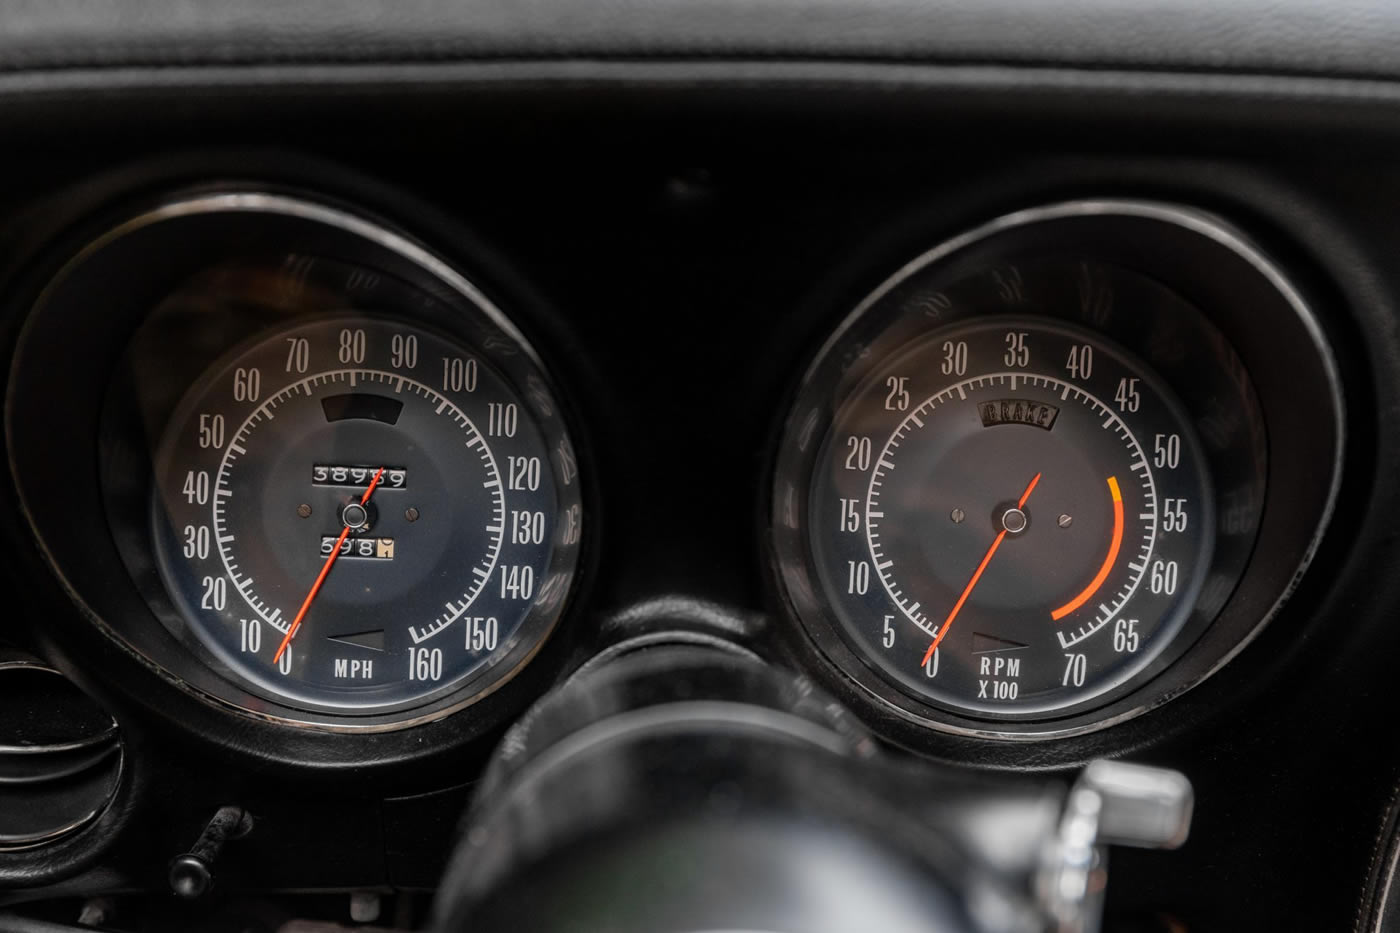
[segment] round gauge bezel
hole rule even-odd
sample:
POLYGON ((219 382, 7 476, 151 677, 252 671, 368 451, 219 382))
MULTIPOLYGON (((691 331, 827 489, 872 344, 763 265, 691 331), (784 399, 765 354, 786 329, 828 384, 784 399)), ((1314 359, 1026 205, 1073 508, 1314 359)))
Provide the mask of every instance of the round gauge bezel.
MULTIPOLYGON (((1210 460, 1250 461, 1250 450, 1216 450, 1214 458, 1207 456, 1183 409, 1159 375, 1103 334, 1051 316, 1016 313, 979 315, 973 312, 902 345, 894 355, 884 357, 867 369, 862 366, 860 380, 836 408, 838 425, 843 414, 854 420, 844 430, 854 431, 870 428, 873 413, 858 402, 873 392, 883 397, 882 380, 894 371, 911 373, 909 384, 922 386, 911 400, 908 410, 890 414, 881 431, 871 436, 875 443, 868 477, 857 472, 850 482, 842 483, 843 477, 852 477, 851 471, 835 468, 830 453, 833 434, 827 431, 826 450, 817 450, 805 519, 813 531, 806 538, 808 558, 820 578, 825 570, 829 609, 837 618, 840 633, 853 651, 873 670, 918 701, 958 715, 990 721, 1042 720, 1062 717, 1100 705, 1131 688, 1131 683, 1166 666, 1176 656, 1167 650, 1184 633, 1187 640, 1209 623, 1209 615, 1220 609, 1222 580, 1232 587, 1253 546, 1253 533, 1231 535, 1222 548, 1220 529, 1216 521, 1214 499, 1207 490, 1197 488, 1196 480, 1208 485, 1210 460), (887 580, 879 558, 890 556, 877 552, 872 534, 877 525, 871 511, 879 507, 884 518, 898 530, 905 513, 892 513, 876 499, 877 480, 887 471, 896 482, 904 471, 896 468, 910 443, 907 436, 896 454, 891 448, 898 430, 887 436, 883 431, 896 423, 901 427, 909 425, 917 414, 923 413, 918 430, 923 433, 937 430, 935 417, 915 402, 936 387, 934 398, 954 395, 972 400, 989 390, 969 385, 990 382, 1004 386, 1006 378, 1023 380, 1028 385, 1049 380, 1067 391, 1061 399, 1072 398, 1067 390, 1073 389, 1078 399, 1088 399, 1091 407, 1123 427, 1122 443, 1143 458, 1146 488, 1171 490, 1166 495, 1189 494, 1196 505, 1193 532, 1168 543, 1167 552, 1181 560, 1199 544, 1198 558, 1183 567, 1184 588, 1174 602, 1171 597, 1142 597, 1134 606, 1159 598, 1169 601, 1157 618, 1142 617, 1144 649, 1121 657, 1110 669, 1099 671, 1090 683, 1031 698, 1023 693, 1016 698, 986 699, 952 694, 940 677, 930 682, 926 690, 912 667, 903 678, 897 664, 904 650, 924 649, 917 645, 922 628, 931 641, 943 616, 921 623, 910 618, 901 597, 892 589, 918 584, 908 579, 907 569, 900 581, 887 580), (1115 362, 1133 375, 1141 377, 1143 394, 1164 421, 1160 426, 1165 430, 1179 430, 1182 434, 1185 471, 1173 478, 1157 475, 1133 430, 1142 428, 1142 422, 1131 414, 1114 412, 1102 399, 1112 399, 1107 392, 1096 398, 1090 389, 1105 390, 1104 382, 1076 381, 1033 360, 1025 370, 997 372, 995 366, 986 372, 969 369, 966 374, 935 379, 933 387, 920 379, 918 365, 910 366, 911 358, 926 357, 928 347, 946 339, 974 341, 974 334, 993 334, 999 342, 1004 329, 1017 330, 1023 328, 1028 332, 1028 342, 1043 361, 1046 341, 1062 341, 1072 345, 1081 341, 1099 351, 1094 368, 1096 374, 1106 370, 1116 373, 1115 362), (883 657, 878 642, 881 631, 861 632, 856 617, 870 598, 833 593, 834 582, 830 555, 823 561, 822 554, 840 547, 843 558, 870 559, 872 591, 877 577, 894 613, 895 654, 883 657), (858 545, 841 542, 840 537, 821 535, 815 527, 822 509, 823 495, 830 496, 834 489, 820 485, 819 479, 844 487, 840 495, 855 495, 857 485, 864 499, 865 533, 857 536, 858 545), (1201 591, 1209 579, 1211 597, 1203 599, 1201 591), (1198 607, 1201 603, 1209 607, 1203 612, 1198 607)), ((1256 500, 1262 500, 1262 457, 1254 470, 1247 471, 1237 488, 1256 500)), ((1154 558, 1161 556, 1154 548, 1160 537, 1156 529, 1158 497, 1154 502, 1151 531, 1145 546, 1154 558)), ((992 575, 1007 563, 1000 555, 1024 546, 1010 539, 992 566, 992 575)), ((1024 668, 1034 665, 1035 655, 1017 652, 1023 671, 1015 685, 1025 688, 1024 668)), ((1259 410, 1251 392, 1243 394, 1238 403, 1254 416, 1259 410)), ((1063 405, 1054 426, 1057 433, 1063 431, 1068 413, 1063 409, 1078 404, 1072 400, 1063 405)), ((1122 606, 1110 611, 1085 639, 1090 639, 1118 614, 1122 606)), ((1097 639, 1086 650, 1095 665, 1103 662, 1097 639)), ((1148 570, 1146 559, 1136 574, 1128 571, 1138 584, 1143 582, 1148 570)), ((969 516, 973 527, 985 525, 987 516, 969 516)), ((1125 462, 1117 475, 1123 479, 1126 493, 1128 472, 1125 462)), ((921 612, 927 616, 932 600, 922 597, 921 612)), ((927 539, 932 529, 920 522, 919 529, 927 539)), ((957 584, 961 587, 970 568, 963 568, 957 584)), ((1140 587, 1134 585, 1124 599, 1125 605, 1140 587)), ((1053 480, 1036 488, 1040 498, 1053 480)), ((970 298, 965 293, 953 301, 964 305, 970 298)), ((1070 647, 1080 640, 1062 645, 1065 652, 1082 650, 1070 647)), ((1095 568, 1103 558, 1102 551, 1094 554, 1095 568)), ((1028 283, 1036 281, 1036 274, 1027 270, 1028 283)), ((1028 514, 1037 514, 1034 496, 1028 514)), ((1032 636, 1022 634, 1028 641, 1027 649, 1035 643, 1032 636)), ((929 482, 925 473, 918 473, 921 484, 929 482)), ((920 515, 924 521, 936 520, 938 516, 920 515)), ((965 629, 966 612, 957 620, 965 629)), ((997 444, 1008 443, 1010 436, 999 438, 997 444)), ((997 584, 982 582, 982 591, 997 584)), ((1031 473, 1028 467, 1026 476, 1019 478, 1022 485, 1031 473)), ((995 691, 996 681, 988 681, 989 689, 995 691)), ((1140 616, 1141 609, 1123 613, 1140 616)), ((1130 553, 1125 539, 1124 554, 1130 553)), ((1026 264, 1018 264, 1018 268, 1026 271, 1026 264)), ((1018 615, 1027 614, 1023 606, 1018 615)), ((874 601, 884 602, 878 594, 874 601)))
MULTIPOLYGON (((293 699, 291 690, 279 695, 276 676, 269 670, 259 683, 256 666, 219 641, 190 593, 178 593, 175 574, 188 567, 191 557, 177 553, 182 542, 176 540, 160 496, 150 492, 158 486, 127 473, 114 476, 104 469, 103 480, 108 489, 109 520, 120 551, 148 605, 171 633, 204 662, 240 684, 240 688, 271 703, 300 710, 306 714, 382 718, 398 712, 429 706, 437 699, 467 692, 473 682, 490 682, 494 667, 509 660, 515 653, 509 648, 493 653, 487 662, 465 674, 422 691, 409 698, 374 704, 293 699)), ((356 327, 383 330, 398 327, 449 342, 452 338, 407 316, 377 314, 371 311, 342 313, 331 311, 324 316, 298 317, 279 327, 259 331, 216 360, 199 382, 189 389, 168 418, 162 410, 148 415, 157 423, 165 421, 169 426, 160 439, 152 464, 156 475, 170 467, 175 451, 171 450, 173 426, 185 423, 198 404, 203 403, 215 377, 227 374, 253 350, 292 334, 307 332, 312 328, 356 327)), ((501 643, 512 646, 518 640, 534 641, 547 631, 538 622, 567 595, 567 587, 550 585, 548 607, 535 602, 526 611, 519 625, 501 643)), ((229 582, 228 597, 236 614, 240 606, 246 613, 250 607, 240 603, 235 575, 229 571, 229 552, 237 553, 237 543, 219 540, 224 531, 216 517, 210 524, 210 557, 219 561, 229 582)), ((540 568, 541 584, 556 581, 569 570, 572 548, 553 551, 551 561, 540 568)), ((306 381, 324 376, 326 372, 306 372, 266 386, 280 394, 306 381)), ((121 413, 127 417, 108 429, 113 444, 136 435, 129 410, 121 413)), ((284 633, 261 612, 265 638, 277 639, 284 633)), ((489 361, 477 359, 482 375, 504 382, 489 361)), ((114 417, 112 409, 131 398, 113 392, 108 398, 108 417, 114 417)), ((240 441, 237 422, 227 425, 230 444, 240 441)), ((217 491, 211 493, 209 505, 184 511, 203 512, 212 508, 217 501, 217 491)), ((339 365, 367 373, 372 362, 339 365)), ((221 465, 235 453, 225 444, 219 451, 221 465)), ((367 655, 377 666, 386 663, 387 655, 367 655)), ((314 631, 303 632, 293 645, 301 646, 314 631)), ((429 647, 442 645, 438 639, 424 640, 429 647)), ((130 457, 117 456, 113 459, 128 460, 141 454, 133 450, 130 457)), ((484 577, 477 582, 478 597, 485 586, 484 577)), ((578 504, 575 497, 562 505, 565 509, 578 504)), ((315 568, 306 571, 306 580, 314 579, 315 568)), ((263 398, 264 406, 273 394, 270 390, 263 398)), ((529 405, 516 395, 517 404, 529 405)), ((541 460, 549 452, 540 448, 541 460)), ((470 602, 474 608, 478 605, 476 596, 470 602)), ((277 422, 287 419, 283 411, 277 422)), ((422 389, 437 394, 425 384, 422 389)), ((342 564, 341 574, 350 569, 342 564)), ((254 448, 245 438, 243 445, 254 448)), ((274 639, 266 647, 276 647, 274 639)), ((503 526, 498 538, 507 532, 503 526)), ((302 683, 294 686, 304 691, 302 683)))
MULTIPOLYGON (((1135 718, 1196 686, 1225 664, 1263 629, 1292 591, 1324 532, 1341 480, 1344 413, 1338 369, 1317 320, 1300 292, 1246 236, 1213 214, 1171 203, 1104 198, 1051 204, 1002 216, 942 243, 899 268, 844 316, 816 353, 794 393, 774 459, 766 509, 772 590, 800 640, 811 646, 825 676, 850 688, 842 692, 873 711, 926 729, 968 737, 1026 741, 1078 736, 1135 718), (1231 349, 1252 381, 1263 418, 1269 476, 1254 547, 1237 584, 1217 614, 1178 634, 1156 662, 1113 691, 1063 710, 1041 715, 984 716, 940 705, 899 686, 855 648, 827 602, 811 559, 806 501, 818 451, 846 392, 902 344, 947 324, 977 320, 977 310, 929 323, 908 323, 910 306, 942 285, 1008 261, 1062 256, 1115 266, 1155 282, 1193 308, 1231 349)), ((1172 382, 1137 336, 1120 326, 1095 331, 1132 353, 1172 382)), ((1071 314, 1035 309, 1023 316, 1076 322, 1071 314)))
MULTIPOLYGON (((382 733, 433 723, 488 699, 516 679, 550 640, 572 608, 584 574, 581 558, 589 532, 587 482, 564 403, 542 358, 522 332, 485 291, 446 260, 377 217, 326 198, 271 186, 222 187, 168 196, 120 221, 76 251, 37 298, 18 343, 7 422, 11 465, 24 515, 35 532, 42 554, 76 604, 100 632, 185 693, 255 720, 332 733, 382 733), (220 670, 211 653, 194 651, 157 618, 118 552, 138 548, 136 563, 156 573, 148 520, 151 457, 162 426, 129 405, 114 416, 108 403, 131 377, 124 352, 161 302, 195 275, 228 263, 261 262, 280 255, 296 255, 368 270, 422 297, 422 307, 393 307, 387 312, 475 348, 512 385, 544 436, 547 448, 562 452, 547 463, 560 491, 559 510, 578 505, 584 534, 556 551, 549 564, 549 581, 562 596, 544 612, 532 610, 501 660, 488 666, 491 677, 473 676, 417 702, 382 711, 339 712, 277 702, 220 670), (26 343, 52 342, 66 330, 62 320, 91 320, 99 307, 93 328, 78 341, 84 376, 101 401, 74 408, 82 422, 69 431, 46 433, 43 419, 15 404, 43 393, 42 375, 26 364, 26 343), (75 505, 85 514, 105 514, 109 492, 97 478, 105 474, 121 478, 114 515, 130 515, 132 523, 77 529, 63 519, 75 505), (74 493, 64 507, 55 506, 53 491, 65 483, 74 493), (109 288, 115 272, 136 268, 121 291, 109 288), (165 260, 158 270, 151 269, 152 254, 165 260), (568 482, 561 481, 561 468, 572 471, 568 482)), ((171 372, 203 371, 230 347, 266 329, 265 322, 252 315, 234 322, 217 347, 169 358, 171 372)), ((171 413, 192 382, 168 378, 162 403, 171 413)), ((466 730, 478 734, 508 714, 493 700, 491 713, 466 730)), ((333 304, 309 309, 296 321, 355 309, 333 304)), ((358 309, 369 315, 384 310, 367 304, 358 309)))

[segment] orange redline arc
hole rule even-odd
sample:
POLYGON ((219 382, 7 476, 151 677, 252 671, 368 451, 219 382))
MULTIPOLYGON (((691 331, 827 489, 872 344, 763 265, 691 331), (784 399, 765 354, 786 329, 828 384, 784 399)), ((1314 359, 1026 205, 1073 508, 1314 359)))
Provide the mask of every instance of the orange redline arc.
POLYGON ((1124 524, 1124 508, 1120 489, 1116 477, 1110 476, 1107 481, 1113 499, 1114 521, 1109 549, 1106 558, 1097 573, 1085 589, 1067 603, 1052 611, 1051 619, 1057 621, 1078 609, 1092 597, 1106 580, 1118 556, 1122 540, 1124 524))

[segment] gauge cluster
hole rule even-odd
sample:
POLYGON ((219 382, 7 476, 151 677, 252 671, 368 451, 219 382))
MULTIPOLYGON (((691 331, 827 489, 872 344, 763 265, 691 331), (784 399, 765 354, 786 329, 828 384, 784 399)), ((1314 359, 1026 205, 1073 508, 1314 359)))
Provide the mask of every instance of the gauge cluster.
POLYGON ((1342 473, 1345 407, 1336 360, 1304 288, 1229 218, 1178 202, 1113 197, 1037 203, 956 227, 936 223, 831 274, 793 321, 790 367, 765 374, 772 391, 667 331, 638 336, 607 374, 578 364, 612 341, 605 318, 571 331, 567 291, 542 301, 476 236, 401 216, 305 185, 247 182, 177 188, 110 206, 60 240, 56 263, 23 311, 6 407, 9 453, 21 514, 78 618, 79 635, 117 648, 152 714, 290 767, 409 761, 476 749, 611 637, 609 616, 642 598, 664 596, 670 612, 702 618, 717 545, 758 582, 746 604, 764 623, 742 626, 753 651, 814 677, 889 740, 923 753, 1017 767, 1017 754, 986 751, 1034 743, 1065 762, 1081 754, 1075 742, 1167 705, 1218 672, 1268 625, 1305 573, 1332 514, 1342 473), (765 458, 726 455, 747 442, 726 436, 735 405, 749 404, 765 458), (64 346, 67 378, 55 383, 51 347, 64 346))
MULTIPOLYGON (((1027 208, 928 247, 834 321, 796 386, 770 471, 767 515, 756 531, 768 543, 775 621, 798 660, 907 744, 941 732, 985 740, 1064 738, 1124 721, 1176 697, 1222 666, 1267 623, 1303 571, 1326 525, 1340 479, 1343 406, 1335 364, 1312 311, 1277 266, 1226 221, 1188 206, 1102 199, 1027 208)), ((172 196, 99 232, 61 267, 28 316, 12 376, 8 424, 17 490, 48 560, 97 627, 184 691, 245 717, 334 733, 400 731, 469 708, 523 671, 551 638, 579 639, 580 553, 589 527, 581 465, 554 375, 505 309, 455 266, 390 225, 315 196, 247 188, 172 196), (74 320, 90 325, 71 345, 73 366, 96 377, 71 387, 86 399, 87 431, 53 432, 44 411, 52 376, 42 348, 71 333, 74 320), (104 518, 109 534, 74 533, 74 506, 104 518), (113 270, 157 252, 169 261, 125 274, 114 294, 113 270)))
POLYGON ((514 169, 392 182, 334 161, 200 157, 110 174, 57 198, 4 292, 10 354, 5 413, 11 521, 6 530, 22 660, 60 672, 117 721, 121 767, 98 812, 36 853, 0 848, 0 880, 81 878, 115 864, 170 865, 222 806, 246 808, 259 828, 236 848, 231 890, 343 890, 347 883, 430 889, 441 879, 456 823, 503 737, 557 687, 619 652, 675 635, 736 650, 795 674, 794 685, 831 698, 873 743, 979 772, 1070 771, 1091 758, 1129 756, 1190 773, 1205 806, 1224 806, 1212 773, 1234 792, 1258 757, 1218 751, 1290 733, 1339 647, 1361 637, 1326 600, 1351 551, 1347 534, 1367 504, 1368 395, 1346 311, 1295 228, 1234 208, 1200 175, 1192 192, 1067 167, 1059 184, 990 170, 967 188, 820 189, 799 181, 760 197, 752 180, 786 177, 787 164, 648 182, 639 164, 597 164, 592 186, 532 175, 529 212, 514 169))

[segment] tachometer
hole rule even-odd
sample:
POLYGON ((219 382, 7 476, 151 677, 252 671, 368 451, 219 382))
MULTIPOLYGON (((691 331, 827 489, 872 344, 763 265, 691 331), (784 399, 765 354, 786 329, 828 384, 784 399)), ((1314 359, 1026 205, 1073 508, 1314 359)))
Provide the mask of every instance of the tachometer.
POLYGON ((1101 200, 1069 203, 1010 215, 938 246, 904 266, 849 313, 816 355, 797 392, 776 459, 770 530, 779 594, 848 697, 897 715, 890 721, 979 736, 1031 737, 1079 733, 1136 715, 1186 691, 1224 663, 1258 631, 1293 586, 1329 511, 1339 474, 1340 396, 1330 352, 1301 296, 1260 252, 1216 217, 1173 205, 1101 200))
POLYGON ((818 576, 837 601, 848 633, 883 670, 908 690, 961 708, 991 713, 1045 711, 1070 706, 1114 687, 1158 654, 1185 622, 1211 563, 1214 541, 1214 499, 1193 427, 1164 383, 1140 361, 1090 331, 1029 318, 999 317, 937 330, 870 374, 837 413, 814 475, 808 511, 818 576))

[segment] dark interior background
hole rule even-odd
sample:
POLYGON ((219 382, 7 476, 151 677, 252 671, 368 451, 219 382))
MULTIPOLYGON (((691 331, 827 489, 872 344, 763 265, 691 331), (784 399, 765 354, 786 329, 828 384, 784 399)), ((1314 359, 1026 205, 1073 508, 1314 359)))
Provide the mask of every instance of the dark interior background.
MULTIPOLYGON (((788 660, 794 625, 769 596, 761 526, 769 455, 796 378, 845 308, 910 256, 949 234, 1014 208, 1083 195, 1170 198, 1217 211, 1246 229, 1308 289, 1338 354, 1348 399, 1348 458, 1339 510, 1300 591, 1260 638, 1209 682, 1156 712, 1054 753, 1022 746, 977 752, 936 740, 911 751, 1003 769, 1060 769, 1105 752, 1180 768, 1195 782, 1198 804, 1191 840, 1179 853, 1114 853, 1109 929, 1150 929, 1159 913, 1180 917, 1193 929, 1346 929, 1355 919, 1396 782, 1400 587, 1395 477, 1400 433, 1400 240, 1395 91, 1373 58, 1337 56, 1309 66, 1347 75, 1291 74, 1284 48, 1275 66, 1214 71, 1206 61, 1130 73, 1131 62, 1104 69, 865 60, 659 60, 453 61, 396 72, 393 61, 315 69, 309 62, 147 74, 128 64, 108 71, 12 70, 0 77, 6 359, 27 301, 68 233, 142 195, 210 179, 266 180, 379 204, 403 228, 450 253, 459 226, 474 240, 454 247, 463 265, 530 309, 521 322, 556 374, 597 482, 591 590, 567 622, 581 652, 604 619, 646 599, 672 595, 718 603, 756 621, 765 654, 788 660)), ((12 513, 0 546, 9 601, 0 639, 52 659, 116 710, 129 740, 133 780, 92 853, 65 852, 77 872, 63 890, 163 887, 167 859, 186 848, 213 808, 234 798, 262 816, 220 890, 432 886, 490 741, 475 742, 421 765, 288 770, 245 749, 268 737, 196 735, 155 711, 168 684, 127 667, 95 638, 72 638, 74 610, 37 562, 28 532, 12 513)), ((44 867, 5 860, 3 884, 41 878, 44 867)), ((1233 32, 1219 41, 1223 63, 1238 49, 1233 32)))

